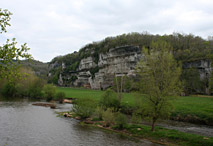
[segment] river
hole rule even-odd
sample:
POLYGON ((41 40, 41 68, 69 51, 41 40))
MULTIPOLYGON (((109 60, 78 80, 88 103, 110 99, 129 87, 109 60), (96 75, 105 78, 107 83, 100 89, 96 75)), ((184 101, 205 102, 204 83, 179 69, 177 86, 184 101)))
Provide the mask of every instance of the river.
POLYGON ((144 140, 129 139, 128 137, 123 136, 97 128, 87 126, 79 124, 78 120, 67 118, 62 118, 57 116, 56 111, 66 111, 71 109, 71 104, 59 105, 60 109, 52 109, 45 107, 33 106, 31 102, 22 101, 24 102, 0 102, 0 146, 138 146, 136 145, 145 146, 157 146, 157 144, 144 140))

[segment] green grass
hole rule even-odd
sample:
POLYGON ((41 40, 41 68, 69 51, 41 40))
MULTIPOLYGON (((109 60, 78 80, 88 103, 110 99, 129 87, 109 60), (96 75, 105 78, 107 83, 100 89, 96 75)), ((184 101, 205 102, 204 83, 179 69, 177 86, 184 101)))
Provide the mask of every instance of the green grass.
MULTIPOLYGON (((57 92, 61 92, 60 91, 65 93, 66 95, 66 97, 79 98, 92 98, 97 101, 99 101, 104 92, 104 91, 99 90, 95 90, 80 88, 71 88, 61 87, 57 87, 57 92)), ((123 103, 128 103, 126 104, 134 105, 135 100, 134 93, 124 93, 124 98, 122 100, 123 103)))
MULTIPOLYGON (((179 117, 181 120, 191 122, 194 120, 195 124, 197 122, 210 125, 213 124, 213 97, 207 97, 189 96, 185 96, 183 97, 178 97, 173 103, 174 107, 174 111, 173 111, 171 116, 174 117, 179 117)), ((104 91, 78 88, 69 88, 57 87, 57 91, 61 91, 66 93, 66 97, 79 98, 92 98, 96 101, 98 102, 101 96, 103 95, 104 91)), ((135 93, 124 93, 124 96, 122 100, 122 104, 129 106, 134 106, 135 100, 137 94, 135 93)))
POLYGON ((126 128, 126 130, 135 136, 136 136, 153 140, 165 142, 171 142, 179 145, 190 146, 201 146, 199 145, 208 146, 212 146, 213 144, 213 137, 209 138, 205 138, 205 137, 193 134, 183 133, 185 132, 180 132, 176 130, 172 130, 159 127, 156 127, 155 131, 153 132, 150 131, 151 127, 150 126, 142 125, 128 125, 126 128))
POLYGON ((174 111, 172 115, 172 116, 176 116, 185 117, 186 121, 187 119, 187 117, 194 117, 193 119, 198 120, 198 121, 202 119, 204 121, 200 121, 201 123, 210 124, 208 125, 213 125, 213 97, 207 97, 187 96, 185 97, 179 97, 174 103, 175 110, 174 111))
POLYGON ((100 101, 99 100, 103 93, 103 91, 95 90, 86 89, 78 88, 69 88, 61 87, 57 87, 57 92, 64 92, 66 95, 66 97, 73 98, 92 98, 96 101, 100 101))

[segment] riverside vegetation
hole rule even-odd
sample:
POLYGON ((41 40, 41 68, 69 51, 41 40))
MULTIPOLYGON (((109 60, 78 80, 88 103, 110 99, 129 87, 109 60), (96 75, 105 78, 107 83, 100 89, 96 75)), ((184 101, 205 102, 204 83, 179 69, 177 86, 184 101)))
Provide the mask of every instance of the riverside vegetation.
MULTIPOLYGON (((116 101, 113 105, 113 100, 116 100, 116 93, 110 89, 107 91, 92 90, 88 89, 72 88, 57 87, 56 90, 65 93, 67 97, 74 97, 76 98, 75 102, 86 109, 91 112, 81 113, 80 109, 76 114, 76 108, 74 111, 61 113, 62 117, 65 113, 69 113, 73 118, 77 117, 77 119, 83 115, 82 119, 85 123, 89 123, 95 126, 108 128, 106 129, 110 130, 114 130, 116 132, 122 133, 126 135, 139 137, 148 139, 154 142, 171 145, 171 144, 178 145, 205 145, 209 146, 213 144, 213 137, 207 137, 191 134, 180 132, 176 130, 171 130, 164 128, 156 126, 155 131, 151 133, 151 126, 141 125, 142 120, 150 120, 145 118, 142 119, 141 115, 138 115, 136 107, 137 107, 143 97, 138 95, 138 93, 123 93, 123 97, 121 101, 121 111, 114 110, 112 107, 105 111, 104 110, 103 101, 105 96, 109 93, 115 97, 110 97, 112 104, 108 104, 111 102, 105 102, 107 106, 116 105, 116 101), (130 108, 133 113, 128 112, 128 115, 125 111, 129 110, 130 108), (107 119, 106 123, 102 121, 107 119), (88 120, 93 122, 86 122, 88 120), (121 114, 123 116, 117 116, 121 114), (105 126, 110 126, 110 128, 105 126), (103 108, 100 108, 101 105, 103 108)), ((195 117, 200 119, 202 121, 212 120, 213 107, 212 105, 213 101, 213 97, 191 96, 181 96, 176 99, 173 104, 174 108, 171 115, 171 119, 187 121, 192 122, 195 117), (181 119, 176 119, 178 114, 181 119), (186 117, 190 118, 190 120, 185 120, 186 117)), ((75 103, 73 107, 78 107, 75 103)), ((212 121, 208 121, 208 123, 212 123, 212 121)))
MULTIPOLYGON (((213 143, 212 138, 205 138, 205 137, 182 133, 177 131, 160 128, 155 129, 155 123, 160 119, 164 119, 170 116, 172 109, 172 103, 177 100, 177 95, 181 93, 182 89, 182 84, 180 81, 181 69, 173 58, 171 51, 171 46, 165 42, 158 41, 160 42, 153 42, 151 50, 144 49, 144 58, 138 63, 137 72, 140 78, 139 85, 140 92, 135 93, 138 95, 134 105, 130 106, 128 99, 125 104, 123 101, 122 80, 122 76, 119 83, 117 78, 115 81, 115 91, 111 89, 107 89, 99 99, 97 95, 90 98, 88 93, 79 97, 75 102, 72 112, 65 115, 79 119, 85 120, 85 123, 93 124, 97 124, 102 127, 110 127, 110 129, 122 130, 127 133, 146 138, 148 137, 173 143, 177 143, 181 145, 212 145, 213 143), (142 119, 151 121, 152 125, 150 129, 147 126, 139 125, 134 124, 140 124, 142 119), (131 120, 127 120, 126 113, 132 116, 131 120), (147 131, 148 129, 153 132, 147 131)), ((212 123, 212 114, 208 113, 206 118, 204 118, 198 114, 194 116, 187 115, 187 120, 196 121, 205 121, 207 125, 212 123), (200 116, 200 119, 196 116, 200 116)), ((183 119, 185 112, 183 118, 178 113, 178 119, 183 119)), ((196 110, 193 114, 198 112, 196 110)))

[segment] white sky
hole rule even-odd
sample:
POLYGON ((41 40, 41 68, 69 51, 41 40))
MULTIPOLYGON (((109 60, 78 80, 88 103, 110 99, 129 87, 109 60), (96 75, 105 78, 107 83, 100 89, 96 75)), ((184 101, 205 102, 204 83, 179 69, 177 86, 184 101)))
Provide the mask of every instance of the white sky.
POLYGON ((213 36, 213 0, 0 0, 0 8, 7 9, 13 13, 11 17, 11 27, 7 28, 8 32, 6 33, 0 34, 0 44, 4 44, 7 38, 11 39, 15 37, 18 43, 22 44, 26 42, 31 49, 30 52, 36 60, 47 62, 59 55, 63 55, 77 51, 82 47, 88 43, 101 40, 109 36, 114 36, 131 32, 142 32, 147 31, 152 34, 170 34, 174 32, 187 33, 185 34, 191 33, 206 38, 209 36, 213 36))

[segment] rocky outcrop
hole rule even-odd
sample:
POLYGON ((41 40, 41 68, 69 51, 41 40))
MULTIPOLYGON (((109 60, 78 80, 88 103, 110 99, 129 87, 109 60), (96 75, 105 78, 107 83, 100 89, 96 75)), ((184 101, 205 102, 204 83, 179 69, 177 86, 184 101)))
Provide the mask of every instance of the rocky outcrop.
POLYGON ((212 70, 211 65, 211 61, 206 59, 201 59, 203 60, 198 60, 186 62, 183 63, 183 69, 194 68, 196 68, 199 72, 200 73, 200 77, 202 80, 205 79, 209 78, 212 70))
MULTIPOLYGON (((58 77, 58 84, 63 86, 70 79, 70 83, 65 85, 79 87, 81 87, 96 89, 105 89, 112 86, 114 77, 117 76, 121 76, 125 75, 129 77, 135 77, 135 72, 136 65, 143 56, 141 52, 141 48, 137 46, 132 46, 126 45, 128 46, 123 46, 115 48, 110 49, 107 52, 98 54, 96 59, 93 54, 80 60, 79 64, 76 70, 69 70, 67 73, 67 66, 63 62, 61 63, 56 62, 50 65, 51 69, 58 67, 60 67, 62 70, 58 77)), ((211 68, 211 64, 209 60, 195 60, 197 61, 183 62, 183 69, 185 69, 193 67, 198 69, 200 74, 200 79, 204 79, 210 76, 211 68)))
POLYGON ((129 46, 124 46, 122 47, 114 48, 109 50, 107 53, 103 53, 99 54, 98 63, 96 64, 93 57, 89 57, 82 59, 79 65, 78 71, 77 78, 73 84, 75 86, 83 86, 88 88, 97 89, 105 89, 107 88, 113 84, 113 78, 116 76, 121 75, 134 76, 134 70, 138 61, 140 60, 141 56, 141 50, 139 47, 129 46))

